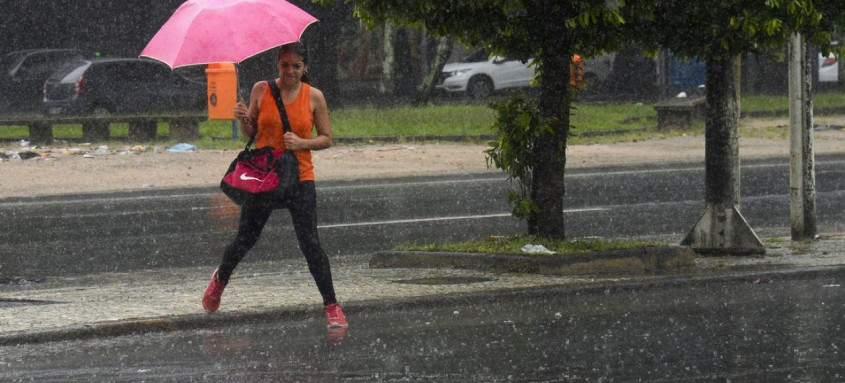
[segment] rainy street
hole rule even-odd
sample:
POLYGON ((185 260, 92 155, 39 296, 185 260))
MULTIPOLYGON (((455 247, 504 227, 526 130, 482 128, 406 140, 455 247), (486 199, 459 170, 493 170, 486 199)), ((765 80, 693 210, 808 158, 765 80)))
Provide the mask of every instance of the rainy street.
POLYGON ((0 380, 51 382, 81 381, 142 382, 234 381, 241 382, 312 382, 335 381, 385 382, 616 381, 682 382, 715 381, 842 381, 845 369, 840 348, 845 344, 845 273, 840 269, 809 275, 787 275, 757 283, 744 279, 610 285, 606 287, 556 288, 412 302, 365 310, 351 306, 347 309, 351 328, 345 334, 327 331, 322 317, 286 318, 225 327, 0 348, 0 380))
MULTIPOLYGON (((189 189, 127 193, 0 200, 0 255, 4 260, 4 274, 34 279, 56 274, 83 273, 216 264, 227 241, 234 235, 236 215, 224 216, 219 189, 189 189)), ((522 224, 510 216, 506 200, 508 184, 501 175, 326 182, 318 184, 320 235, 330 256, 369 253, 412 242, 423 243, 466 240, 522 232, 522 224)), ((703 212, 704 198, 703 166, 689 165, 680 166, 664 165, 635 169, 627 167, 571 171, 567 173, 566 208, 568 237, 602 236, 609 238, 655 236, 668 243, 679 242, 703 212)), ((786 160, 743 163, 741 208, 745 217, 760 236, 789 236, 788 166, 786 160)), ((817 184, 819 232, 839 232, 845 227, 845 165, 842 156, 827 156, 817 161, 817 184)), ((246 260, 270 260, 282 257, 300 257, 288 214, 282 211, 273 215, 260 242, 246 260)))
POLYGON ((845 149, 845 8, 843 0, 690 2, 686 1, 504 0, 187 0, 129 1, 9 0, 0 7, 0 325, 0 382, 845 382, 845 149), (423 254, 398 250, 402 245, 470 242, 521 247, 520 254, 423 254), (545 240, 567 240, 589 248, 584 254, 566 254, 545 240), (221 187, 251 199, 268 197, 291 208, 289 212, 222 193, 221 187), (389 251, 405 262, 380 266, 377 257, 389 251))
MULTIPOLYGON (((685 278, 644 283, 612 283, 598 287, 561 287, 421 299, 345 307, 352 327, 345 333, 329 332, 321 315, 289 316, 219 327, 20 345, 0 348, 0 381, 114 381, 118 382, 249 381, 644 381, 815 381, 838 380, 845 370, 839 351, 845 315, 845 270, 835 268, 757 280, 751 275, 714 280, 685 278)), ((326 183, 319 192, 327 207, 321 233, 333 250, 348 244, 350 253, 362 253, 408 241, 496 234, 516 226, 507 216, 501 197, 506 185, 500 177, 474 177, 326 183), (361 245, 363 235, 379 240, 361 245)), ((85 236, 98 235, 100 240, 128 250, 127 242, 147 244, 113 256, 112 267, 128 270, 191 264, 189 258, 162 263, 157 254, 168 253, 173 236, 185 236, 197 241, 210 231, 209 196, 195 191, 175 191, 112 195, 103 206, 92 197, 61 197, 0 204, 4 215, 30 218, 17 220, 19 225, 57 225, 47 246, 72 252, 97 248, 85 236), (159 209, 149 209, 150 199, 160 202, 159 209), (100 223, 88 229, 77 222, 100 223)), ((690 196, 700 195, 702 168, 688 165, 676 167, 594 169, 568 172, 569 226, 578 234, 679 236, 697 217, 702 202, 690 196)), ((786 179, 785 163, 749 162, 743 168, 744 213, 759 233, 786 235, 786 197, 779 192, 786 179)), ((845 221, 841 207, 843 159, 829 156, 818 161, 820 230, 839 231, 845 221)), ((40 245, 20 229, 21 236, 5 238, 22 251, 40 245)), ((276 219, 268 238, 290 231, 284 219, 276 219)), ((264 248, 255 258, 278 257, 264 248)), ((227 237, 225 230, 213 235, 227 237)))

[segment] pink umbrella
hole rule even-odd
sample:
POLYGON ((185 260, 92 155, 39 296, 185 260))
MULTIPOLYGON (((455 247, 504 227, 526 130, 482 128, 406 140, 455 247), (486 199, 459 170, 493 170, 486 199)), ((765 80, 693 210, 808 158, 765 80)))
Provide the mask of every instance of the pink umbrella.
POLYGON ((226 62, 239 63, 252 56, 285 44, 298 41, 306 27, 318 20, 299 8, 283 0, 189 0, 180 6, 145 47, 140 56, 147 57, 163 62, 173 68, 184 66, 226 62))

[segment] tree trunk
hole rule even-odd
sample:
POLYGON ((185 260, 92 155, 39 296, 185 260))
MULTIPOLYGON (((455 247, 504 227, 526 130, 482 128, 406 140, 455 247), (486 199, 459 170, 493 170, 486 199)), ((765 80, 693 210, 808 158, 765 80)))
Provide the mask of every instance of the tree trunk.
POLYGON ((451 54, 454 43, 454 37, 449 36, 447 37, 441 37, 438 41, 434 57, 427 69, 427 71, 418 89, 419 96, 417 100, 418 104, 426 103, 430 100, 434 93, 435 87, 441 74, 442 70, 451 54))
POLYGON ((311 36, 308 40, 310 61, 309 66, 309 75, 313 85, 322 91, 333 108, 341 107, 340 102, 340 88, 337 74, 338 62, 338 40, 341 35, 345 17, 351 17, 352 9, 350 5, 336 3, 336 4, 324 7, 311 4, 306 10, 322 21, 311 26, 306 30, 311 36))
POLYGON ((395 90, 395 51, 396 27, 391 21, 386 21, 383 28, 384 36, 383 42, 384 50, 384 57, 382 65, 382 80, 380 86, 380 92, 384 95, 393 95, 395 90))
POLYGON ((705 129, 705 198, 707 205, 705 212, 697 224, 681 244, 691 246, 695 251, 704 253, 709 252, 745 254, 759 254, 765 251, 763 245, 739 212, 740 190, 740 171, 738 151, 738 143, 740 76, 740 55, 709 57, 707 61, 706 97, 708 106, 705 129))
POLYGON ((738 77, 739 57, 734 57, 723 59, 708 59, 707 64, 706 96, 708 105, 705 138, 706 186, 706 203, 723 203, 738 204, 740 199, 739 191, 740 181, 739 177, 740 173, 738 152, 739 100, 739 81, 738 77))
POLYGON ((415 95, 417 85, 419 81, 419 73, 413 68, 416 66, 412 44, 414 40, 415 31, 407 27, 397 28, 395 35, 393 56, 394 95, 397 100, 406 101, 415 95))
POLYGON ((536 162, 531 180, 531 200, 539 210, 528 217, 528 233, 552 239, 565 239, 565 229, 563 212, 564 204, 564 190, 565 151, 570 125, 570 73, 569 69, 574 48, 569 40, 558 35, 553 39, 549 39, 539 58, 543 64, 540 81, 541 91, 539 116, 550 126, 552 133, 546 133, 539 137, 534 144, 534 155, 536 162))
MULTIPOLYGON (((841 89, 842 86, 845 86, 845 63, 843 62, 844 56, 838 53, 836 57, 838 65, 837 70, 837 83, 841 89)), ((812 61, 816 62, 816 66, 813 67, 816 68, 821 64, 818 61, 817 57, 814 56, 812 61)), ((819 72, 814 72, 817 77, 819 72)))

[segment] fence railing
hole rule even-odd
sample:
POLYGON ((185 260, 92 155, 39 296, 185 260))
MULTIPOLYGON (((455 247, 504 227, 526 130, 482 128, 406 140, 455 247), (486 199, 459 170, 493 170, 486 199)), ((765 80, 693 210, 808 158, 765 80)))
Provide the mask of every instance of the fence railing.
POLYGON ((199 124, 209 119, 206 114, 197 115, 159 116, 68 116, 57 117, 41 116, 17 117, 0 117, 0 127, 7 126, 28 126, 29 140, 38 143, 48 143, 53 141, 53 134, 52 129, 54 125, 81 124, 83 139, 87 141, 102 141, 110 138, 110 123, 128 123, 129 127, 128 135, 131 140, 152 141, 156 139, 158 123, 163 122, 169 124, 169 138, 174 140, 183 141, 193 140, 199 138, 199 124))

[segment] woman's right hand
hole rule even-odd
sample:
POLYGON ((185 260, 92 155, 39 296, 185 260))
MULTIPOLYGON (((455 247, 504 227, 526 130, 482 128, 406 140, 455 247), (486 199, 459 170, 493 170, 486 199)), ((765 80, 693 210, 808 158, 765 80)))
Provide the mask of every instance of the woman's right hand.
POLYGON ((241 119, 248 117, 248 110, 246 104, 242 101, 240 99, 233 109, 234 115, 236 118, 241 119))

